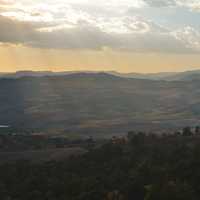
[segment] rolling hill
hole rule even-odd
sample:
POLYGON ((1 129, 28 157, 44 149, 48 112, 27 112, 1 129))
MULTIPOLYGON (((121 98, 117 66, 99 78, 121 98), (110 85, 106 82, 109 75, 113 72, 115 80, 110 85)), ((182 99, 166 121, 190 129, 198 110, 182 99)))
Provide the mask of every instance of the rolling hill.
POLYGON ((43 71, 19 71, 12 73, 0 73, 0 78, 14 78, 33 77, 50 77, 61 76, 84 73, 82 74, 88 74, 105 73, 124 78, 144 79, 150 80, 154 80, 177 81, 182 81, 199 80, 200 78, 200 70, 192 70, 194 71, 174 72, 167 72, 143 74, 144 73, 122 73, 114 71, 101 72, 91 71, 65 71, 61 72, 43 71))
POLYGON ((114 134, 122 134, 130 130, 154 130, 161 131, 163 128, 168 129, 172 129, 188 125, 200 124, 200 81, 196 80, 190 81, 157 81, 128 78, 124 78, 104 73, 76 73, 72 74, 55 76, 29 77, 23 77, 15 79, 11 78, 4 78, 0 79, 0 125, 9 125, 13 127, 38 129, 48 133, 56 134, 59 132, 66 134, 76 134, 100 136, 106 136, 114 134))
POLYGON ((109 73, 111 74, 122 77, 127 78, 146 79, 151 80, 157 80, 174 81, 184 81, 199 80, 200 78, 200 70, 193 70, 193 71, 175 72, 171 72, 153 73, 148 74, 134 73, 122 73, 114 72, 114 71, 109 73))

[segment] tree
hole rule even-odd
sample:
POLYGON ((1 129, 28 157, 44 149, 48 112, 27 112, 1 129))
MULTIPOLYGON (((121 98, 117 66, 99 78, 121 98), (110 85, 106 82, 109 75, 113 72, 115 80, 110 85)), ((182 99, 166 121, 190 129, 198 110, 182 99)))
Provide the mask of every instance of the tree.
POLYGON ((198 126, 196 126, 195 129, 195 133, 196 135, 200 135, 200 127, 198 126))
POLYGON ((183 136, 192 136, 193 134, 191 130, 191 127, 187 126, 189 127, 185 127, 183 130, 183 136))
POLYGON ((196 195, 192 187, 189 185, 187 183, 178 181, 179 182, 170 181, 169 182, 157 185, 154 185, 148 188, 145 200, 189 200, 187 199, 197 200, 196 195))

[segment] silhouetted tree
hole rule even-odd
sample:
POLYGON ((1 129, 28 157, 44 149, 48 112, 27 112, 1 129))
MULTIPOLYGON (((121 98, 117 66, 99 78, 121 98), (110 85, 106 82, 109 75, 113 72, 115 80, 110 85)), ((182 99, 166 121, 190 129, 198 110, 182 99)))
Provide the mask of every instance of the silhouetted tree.
POLYGON ((198 126, 196 126, 195 129, 195 133, 196 135, 200 135, 200 127, 198 126))
POLYGON ((192 127, 187 126, 189 127, 185 127, 183 130, 183 134, 182 132, 183 136, 189 136, 193 135, 191 128, 192 127))

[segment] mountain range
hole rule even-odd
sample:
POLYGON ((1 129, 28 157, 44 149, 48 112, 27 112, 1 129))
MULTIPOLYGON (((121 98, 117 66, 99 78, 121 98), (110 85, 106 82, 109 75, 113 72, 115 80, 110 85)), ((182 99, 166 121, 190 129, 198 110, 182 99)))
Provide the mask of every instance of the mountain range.
POLYGON ((62 72, 42 71, 19 71, 12 73, 0 73, 0 78, 13 78, 32 77, 36 77, 55 76, 61 76, 73 74, 86 73, 92 74, 99 73, 105 73, 121 77, 126 78, 145 79, 152 80, 156 80, 175 81, 184 81, 200 79, 200 70, 192 70, 194 71, 176 72, 171 72, 151 73, 147 74, 139 73, 122 73, 114 71, 101 72, 91 71, 66 71, 62 72))
POLYGON ((44 75, 24 76, 12 77, 0 78, 0 124, 20 128, 33 129, 53 134, 61 133, 71 135, 79 134, 84 136, 93 135, 99 137, 105 137, 118 134, 125 134, 131 130, 137 130, 160 131, 169 129, 174 130, 187 125, 195 125, 200 124, 200 80, 197 78, 190 80, 171 81, 159 80, 151 80, 135 78, 126 78, 108 73, 83 72, 79 73, 62 74, 55 76, 44 75))

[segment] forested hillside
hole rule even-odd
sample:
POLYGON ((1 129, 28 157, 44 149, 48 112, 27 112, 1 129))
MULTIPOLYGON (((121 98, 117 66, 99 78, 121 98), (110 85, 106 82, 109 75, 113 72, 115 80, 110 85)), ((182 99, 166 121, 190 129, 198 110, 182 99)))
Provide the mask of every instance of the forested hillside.
POLYGON ((99 148, 91 149, 89 153, 79 156, 75 156, 59 162, 37 163, 22 161, 12 164, 5 164, 0 166, 0 192, 2 200, 28 200, 42 200, 46 199, 51 200, 134 200, 196 200, 200 198, 200 175, 199 171, 200 165, 200 140, 199 135, 193 136, 189 134, 181 135, 178 134, 161 136, 130 133, 127 144, 114 144, 110 142, 99 148))

